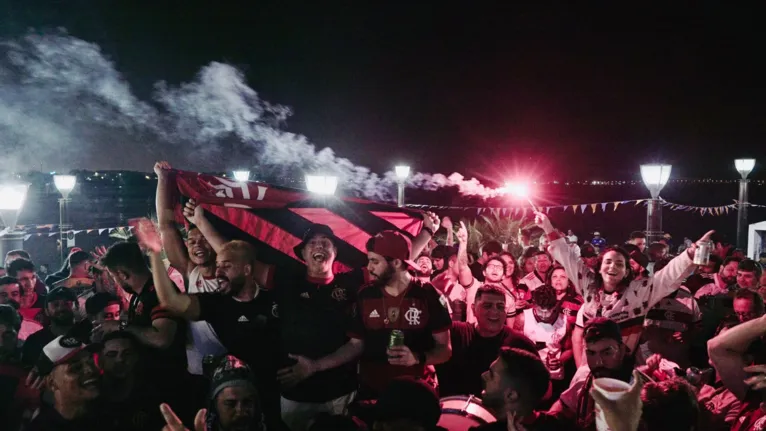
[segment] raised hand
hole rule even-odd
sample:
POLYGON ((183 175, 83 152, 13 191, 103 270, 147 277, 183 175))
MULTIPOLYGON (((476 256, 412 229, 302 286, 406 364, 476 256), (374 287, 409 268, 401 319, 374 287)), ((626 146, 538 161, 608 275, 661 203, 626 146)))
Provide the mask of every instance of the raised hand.
POLYGON ((157 253, 162 250, 162 245, 160 237, 152 221, 146 218, 130 219, 129 224, 134 227, 134 231, 138 239, 140 245, 151 252, 157 253))
POLYGON ((160 161, 156 162, 153 169, 155 174, 160 178, 165 176, 167 172, 167 171, 171 169, 171 165, 168 162, 164 161, 160 161))
POLYGON ((467 243, 468 239, 468 234, 467 229, 463 221, 460 221, 460 227, 456 233, 456 237, 459 243, 467 243))
POLYGON ((539 211, 535 211, 535 224, 543 230, 547 235, 555 230, 547 215, 539 211))
MULTIPOLYGON (((189 431, 183 424, 168 404, 162 403, 159 407, 166 424, 161 431, 189 431)), ((196 415, 194 421, 194 431, 205 431, 206 425, 205 421, 207 413, 207 409, 200 409, 196 415)))
POLYGON ((441 222, 441 226, 448 230, 453 228, 453 224, 451 220, 448 216, 444 216, 446 217, 443 217, 441 222))
POLYGON ((424 218, 423 227, 431 229, 435 233, 439 229, 440 225, 440 219, 435 213, 426 211, 424 214, 424 218))
POLYGON ((710 230, 697 241, 698 242, 693 243, 691 247, 687 248, 687 252, 689 257, 693 258, 696 250, 698 248, 698 244, 701 242, 709 242, 711 237, 715 232, 714 230, 710 230))
POLYGON ((193 224, 198 225, 200 219, 204 217, 204 210, 202 206, 197 203, 194 199, 189 199, 186 203, 183 209, 183 214, 186 219, 193 224))

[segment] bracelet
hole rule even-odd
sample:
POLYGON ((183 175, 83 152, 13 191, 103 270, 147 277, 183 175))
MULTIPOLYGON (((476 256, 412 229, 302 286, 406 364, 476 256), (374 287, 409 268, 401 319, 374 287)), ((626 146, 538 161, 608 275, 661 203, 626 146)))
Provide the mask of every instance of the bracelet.
POLYGON ((425 226, 421 229, 427 232, 433 237, 434 233, 434 231, 430 228, 425 226))

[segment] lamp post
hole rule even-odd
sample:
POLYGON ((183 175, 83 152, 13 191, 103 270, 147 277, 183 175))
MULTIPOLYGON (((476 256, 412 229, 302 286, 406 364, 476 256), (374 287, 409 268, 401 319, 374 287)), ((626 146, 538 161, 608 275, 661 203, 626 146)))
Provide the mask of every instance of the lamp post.
POLYGON ((735 168, 741 175, 739 186, 738 213, 737 230, 737 248, 745 250, 748 245, 748 226, 747 222, 748 212, 748 187, 749 181, 747 178, 754 168, 755 163, 755 159, 735 159, 735 168))
POLYGON ((334 176, 314 175, 306 175, 305 178, 307 188, 310 192, 322 195, 333 195, 337 188, 338 178, 334 176))
POLYGON ((69 195, 76 185, 76 176, 72 175, 53 175, 54 183, 59 192, 63 195, 59 200, 60 218, 59 231, 60 229, 60 253, 62 265, 66 258, 66 239, 67 231, 71 229, 71 225, 69 224, 68 209, 69 195))
POLYGON ((409 176, 410 172, 410 167, 405 165, 399 165, 395 167, 395 172, 397 180, 398 189, 397 198, 397 204, 399 207, 403 207, 405 203, 405 195, 404 197, 406 181, 409 176))
POLYGON ((234 178, 239 182, 247 182, 249 179, 250 175, 250 171, 248 170, 235 170, 237 171, 233 171, 234 178))
POLYGON ((14 250, 23 248, 23 232, 18 232, 15 229, 19 214, 24 204, 28 190, 29 183, 13 183, 11 184, 5 184, 0 186, 0 216, 4 229, 0 234, 0 258, 4 258, 7 252, 14 250))
POLYGON ((672 167, 671 165, 657 164, 640 165, 642 179, 645 185, 650 192, 651 198, 647 207, 647 238, 650 244, 658 241, 663 237, 662 222, 662 210, 661 201, 659 197, 661 191, 668 182, 672 167))

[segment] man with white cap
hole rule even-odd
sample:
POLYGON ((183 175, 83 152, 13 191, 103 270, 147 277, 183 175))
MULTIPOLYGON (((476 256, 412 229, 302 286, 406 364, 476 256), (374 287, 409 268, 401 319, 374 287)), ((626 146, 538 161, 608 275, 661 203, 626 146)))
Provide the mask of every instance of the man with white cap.
POLYGON ((36 366, 40 376, 44 377, 44 384, 53 397, 53 406, 43 406, 38 416, 34 418, 27 429, 31 431, 44 430, 48 431, 100 429, 102 425, 92 404, 100 396, 100 373, 94 361, 94 345, 85 345, 72 335, 63 335, 56 338, 44 347, 36 366))

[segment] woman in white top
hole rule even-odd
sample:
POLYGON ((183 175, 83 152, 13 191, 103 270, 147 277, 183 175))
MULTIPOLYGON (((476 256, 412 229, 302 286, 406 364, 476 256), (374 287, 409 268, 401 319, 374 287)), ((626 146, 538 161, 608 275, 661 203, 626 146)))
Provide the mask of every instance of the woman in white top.
MULTIPOLYGON (((643 327, 643 322, 647 312, 662 299, 677 290, 685 278, 690 275, 694 267, 692 260, 696 248, 696 244, 675 258, 664 268, 652 276, 641 280, 635 280, 629 265, 630 256, 620 247, 609 247, 604 250, 598 265, 599 271, 595 272, 586 266, 569 248, 563 235, 555 230, 545 214, 536 211, 536 223, 550 239, 549 252, 564 268, 585 302, 578 313, 572 337, 575 361, 578 367, 583 364, 583 329, 587 321, 595 317, 603 317, 611 319, 620 324, 624 342, 631 352, 635 352, 643 327)), ((699 241, 707 241, 714 232, 709 230, 699 241)))

